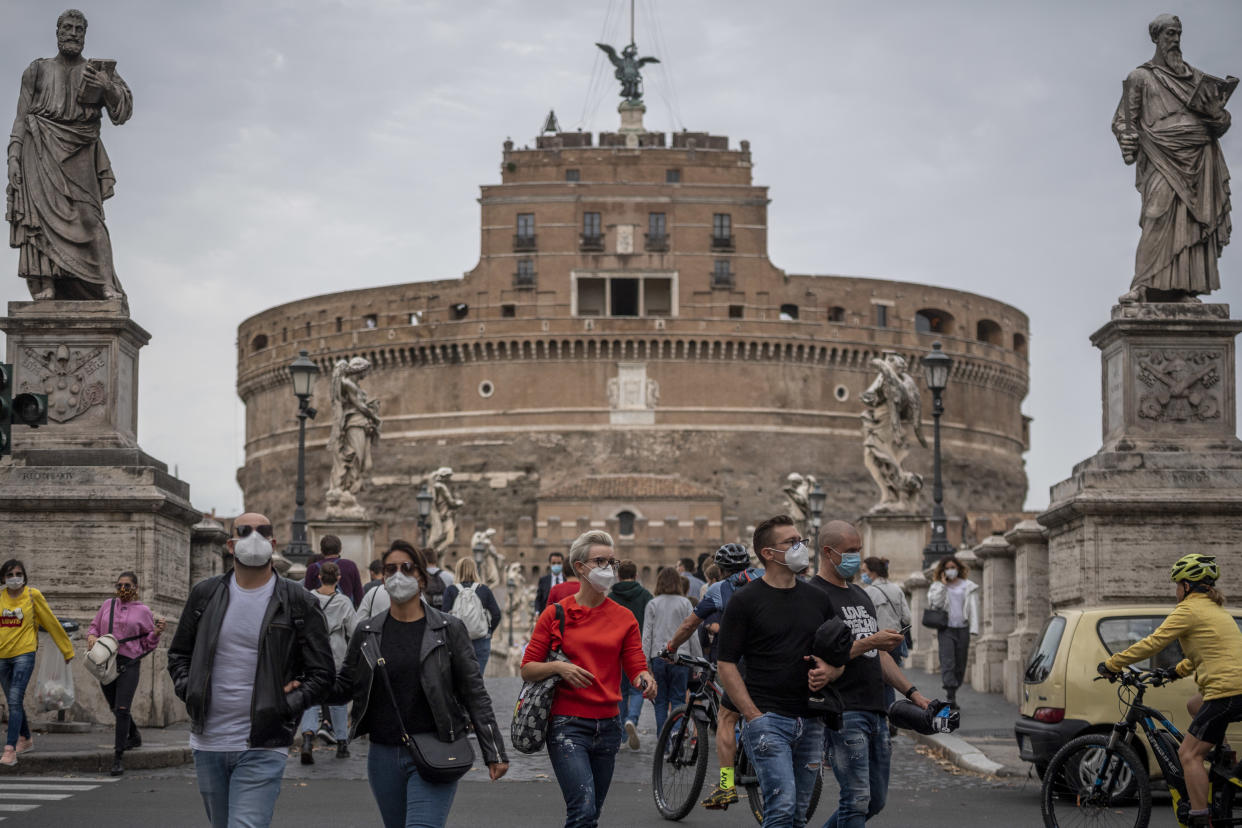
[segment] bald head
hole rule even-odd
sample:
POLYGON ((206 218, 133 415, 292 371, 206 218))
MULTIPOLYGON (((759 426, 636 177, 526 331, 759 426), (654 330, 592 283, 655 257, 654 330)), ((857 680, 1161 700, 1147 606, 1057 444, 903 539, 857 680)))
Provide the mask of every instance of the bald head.
POLYGON ((825 524, 820 531, 817 539, 821 553, 825 547, 830 547, 838 552, 856 548, 861 546, 861 537, 856 528, 848 522, 840 520, 832 520, 825 524))
MULTIPOLYGON (((254 513, 246 512, 234 520, 234 537, 227 540, 227 546, 231 552, 243 526, 244 527, 266 527, 260 533, 272 539, 271 521, 268 517, 260 513, 254 513)), ((273 538, 273 547, 275 543, 273 538)))

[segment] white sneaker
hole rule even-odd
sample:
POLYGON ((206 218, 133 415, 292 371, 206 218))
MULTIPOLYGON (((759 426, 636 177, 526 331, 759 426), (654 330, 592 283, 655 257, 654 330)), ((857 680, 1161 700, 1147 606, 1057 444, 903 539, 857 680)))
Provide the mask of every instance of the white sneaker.
POLYGON ((0 757, 0 765, 11 766, 15 766, 18 762, 15 747, 6 745, 3 750, 3 754, 0 757))
POLYGON ((624 726, 628 739, 628 746, 633 750, 638 750, 640 746, 639 737, 635 723, 631 721, 626 721, 624 726))

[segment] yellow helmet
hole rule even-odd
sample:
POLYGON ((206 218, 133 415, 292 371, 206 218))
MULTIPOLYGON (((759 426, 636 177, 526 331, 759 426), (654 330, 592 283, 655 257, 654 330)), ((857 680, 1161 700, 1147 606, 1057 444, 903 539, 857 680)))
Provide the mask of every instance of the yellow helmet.
POLYGON ((1171 579, 1175 582, 1180 581, 1214 583, 1219 577, 1219 567, 1214 556, 1192 553, 1181 557, 1171 568, 1171 579))

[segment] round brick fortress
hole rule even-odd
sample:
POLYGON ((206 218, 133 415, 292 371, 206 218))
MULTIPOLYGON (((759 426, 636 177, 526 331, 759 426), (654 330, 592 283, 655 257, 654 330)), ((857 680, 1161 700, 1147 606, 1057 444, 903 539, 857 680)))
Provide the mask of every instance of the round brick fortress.
MULTIPOLYGON (((1025 496, 1026 424, 1020 408, 1028 386, 1028 318, 1016 308, 986 297, 944 288, 869 278, 786 274, 767 260, 767 188, 752 185, 749 143, 730 150, 727 138, 699 133, 617 133, 544 135, 530 150, 505 143, 500 184, 483 186, 481 260, 464 278, 353 290, 297 300, 254 315, 239 326, 238 392, 246 407, 246 463, 237 473, 247 508, 271 515, 284 539, 293 509, 297 428, 287 366, 303 348, 322 368, 313 404, 321 413, 308 430, 308 515, 320 518, 330 466, 328 377, 335 361, 364 355, 374 367, 363 388, 382 403, 383 431, 370 482, 358 498, 378 525, 375 541, 417 536, 415 493, 427 471, 452 466, 462 522, 497 527, 503 541, 536 515, 538 495, 596 474, 674 475, 720 494, 722 511, 743 527, 784 508, 780 487, 790 471, 815 474, 828 494, 825 516, 855 519, 878 499, 862 461, 859 396, 876 375, 869 360, 891 350, 904 355, 921 382, 920 358, 939 340, 954 360, 943 431, 947 512, 1020 512, 1025 496)), ((930 453, 918 448, 907 466, 930 477, 930 453)), ((579 514, 558 517, 572 526, 579 514)))

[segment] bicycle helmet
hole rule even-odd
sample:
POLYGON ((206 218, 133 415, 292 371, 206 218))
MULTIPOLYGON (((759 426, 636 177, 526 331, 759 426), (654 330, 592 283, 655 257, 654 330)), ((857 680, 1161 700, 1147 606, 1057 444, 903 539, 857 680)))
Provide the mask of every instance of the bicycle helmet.
POLYGON ((739 543, 729 543, 719 547, 714 556, 714 563, 727 573, 732 573, 746 569, 750 562, 750 554, 746 547, 739 543))
POLYGON ((1192 553, 1181 557, 1171 568, 1171 580, 1175 582, 1183 581, 1213 585, 1219 577, 1220 572, 1215 556, 1192 553))

